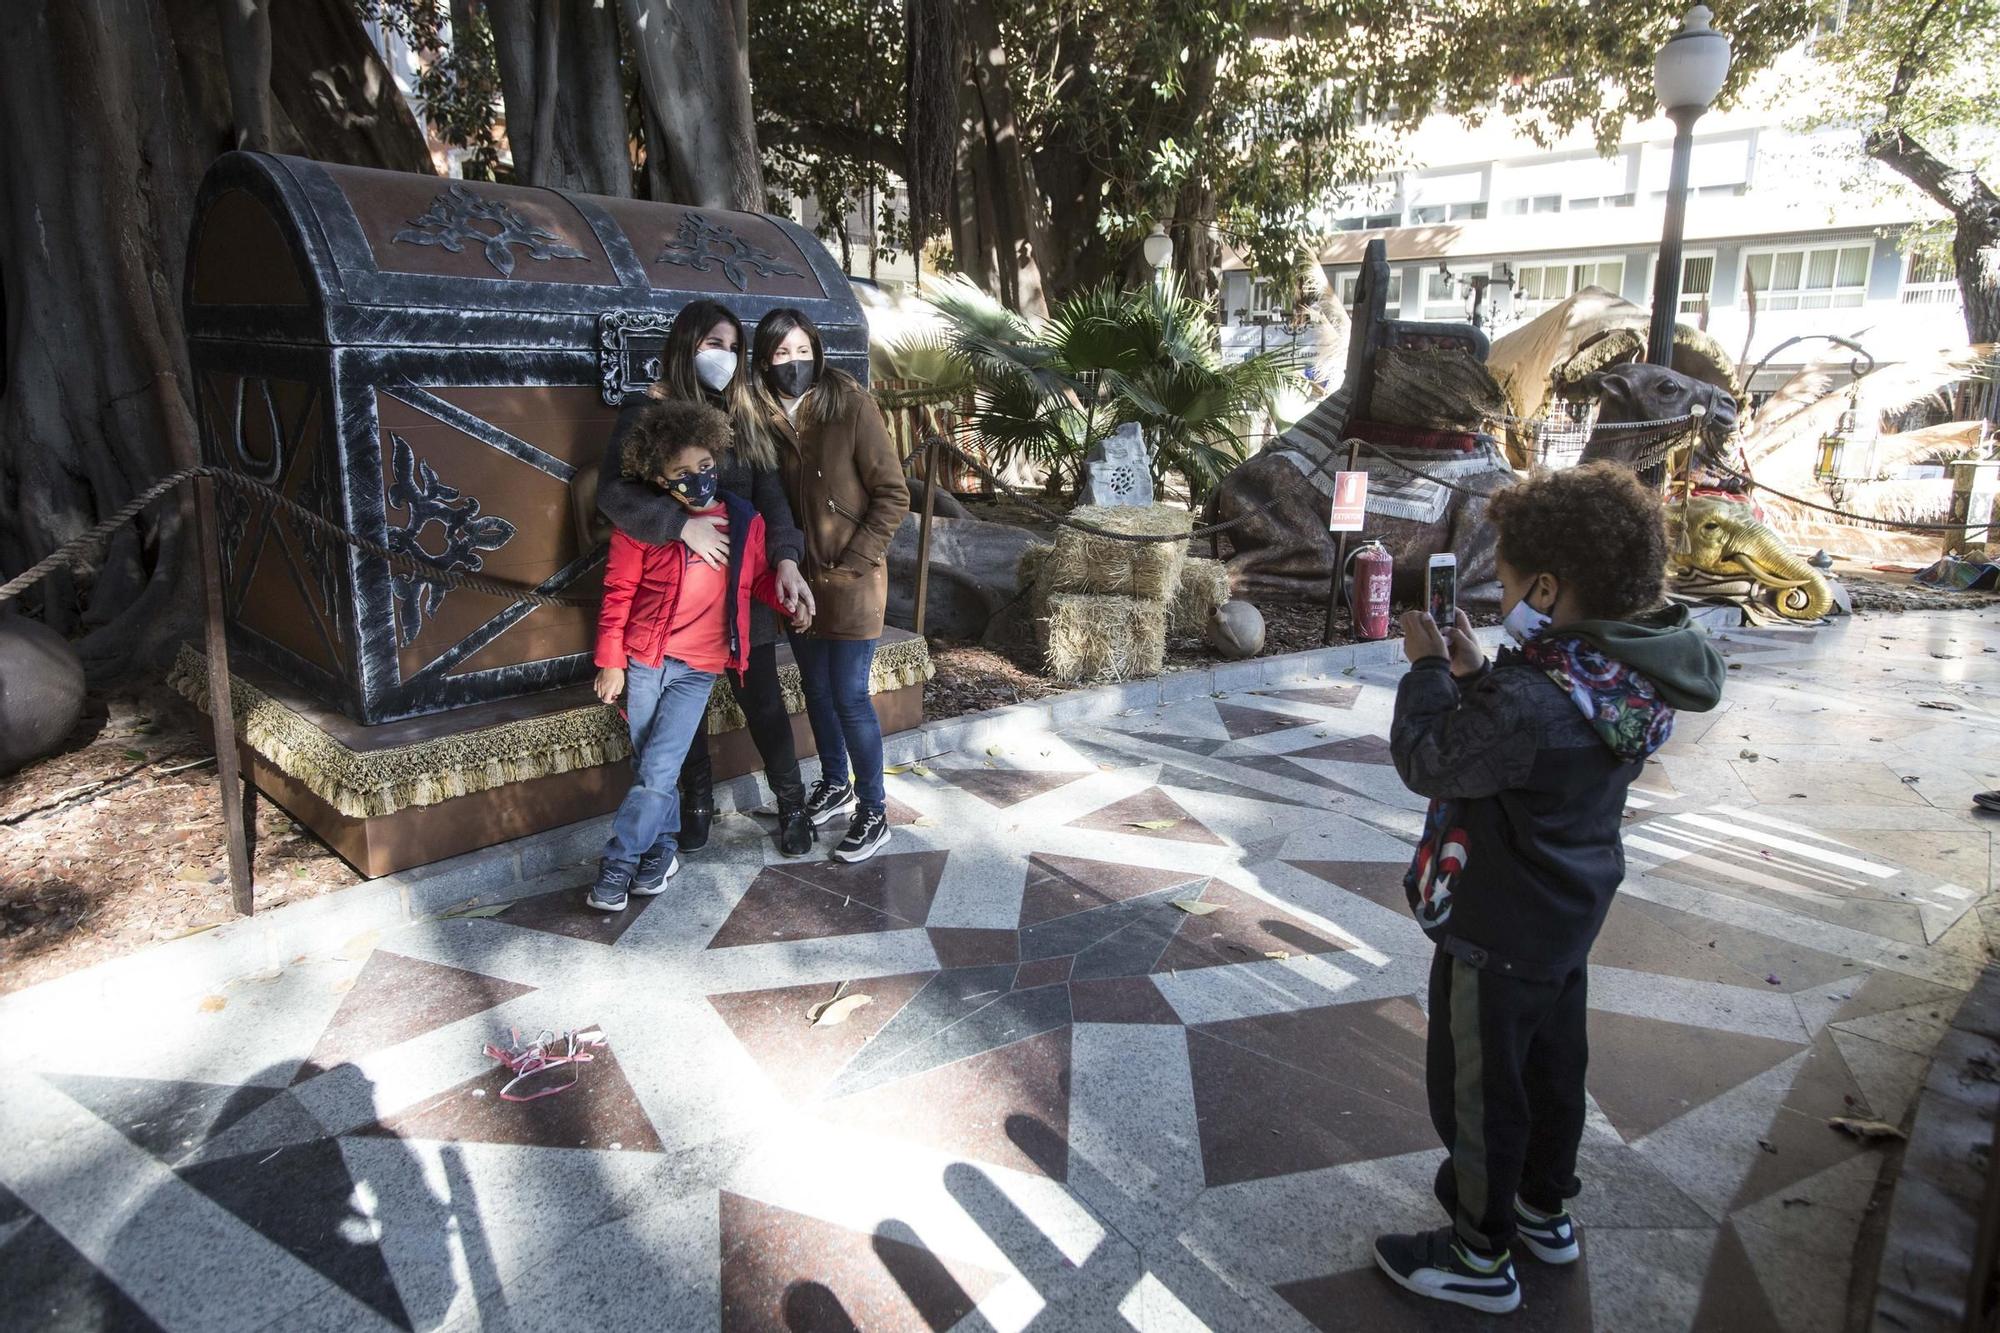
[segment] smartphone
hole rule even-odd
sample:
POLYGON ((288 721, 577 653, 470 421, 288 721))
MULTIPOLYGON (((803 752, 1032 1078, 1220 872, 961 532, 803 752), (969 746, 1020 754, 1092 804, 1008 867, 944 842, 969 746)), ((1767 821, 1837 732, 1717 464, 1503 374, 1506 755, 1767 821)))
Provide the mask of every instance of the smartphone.
POLYGON ((1441 631, 1448 632, 1456 622, 1457 562, 1455 554, 1443 553, 1429 556, 1426 574, 1426 606, 1433 620, 1441 631))

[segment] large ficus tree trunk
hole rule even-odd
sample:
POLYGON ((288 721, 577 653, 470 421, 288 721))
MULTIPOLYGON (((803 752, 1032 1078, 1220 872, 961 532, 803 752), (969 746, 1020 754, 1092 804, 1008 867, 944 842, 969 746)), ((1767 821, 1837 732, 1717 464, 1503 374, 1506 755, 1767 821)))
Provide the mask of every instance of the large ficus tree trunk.
MULTIPOLYGON (((273 100, 234 113, 218 0, 31 0, 0 6, 0 295, 5 301, 4 376, 0 376, 0 571, 15 573, 103 518, 153 479, 194 459, 170 442, 193 440, 180 297, 194 193, 209 162, 240 139, 340 160, 423 170, 428 160, 420 134, 345 0, 287 0, 274 8, 269 56, 258 53, 254 9, 230 35, 230 48, 271 60, 273 100)), ((199 605, 192 541, 178 505, 163 503, 117 534, 97 573, 51 580, 29 601, 53 627, 82 637, 79 647, 95 681, 113 680, 190 630, 199 605)))
POLYGON ((611 0, 486 0, 486 10, 493 31, 516 179, 525 183, 629 198, 632 188, 618 12, 611 0))
POLYGON ((1953 268, 1961 292, 1969 341, 1976 344, 2000 342, 2000 195, 1973 170, 1957 168, 1939 158, 1909 134, 1896 129, 1873 133, 1865 143, 1868 154, 1905 177, 1950 213, 1954 221, 1953 268))
POLYGON ((657 131, 659 142, 649 141, 649 154, 664 153, 672 200, 703 207, 762 211, 767 204, 750 93, 746 5, 715 0, 621 0, 638 65, 649 135, 657 131))

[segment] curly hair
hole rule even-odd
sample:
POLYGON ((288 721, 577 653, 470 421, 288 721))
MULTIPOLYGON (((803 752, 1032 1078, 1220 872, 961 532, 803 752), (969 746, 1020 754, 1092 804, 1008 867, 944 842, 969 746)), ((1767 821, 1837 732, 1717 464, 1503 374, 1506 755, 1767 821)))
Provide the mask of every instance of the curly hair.
POLYGON ((1654 608, 1662 600, 1668 545, 1664 511, 1658 496, 1629 470, 1613 463, 1600 462, 1542 474, 1495 494, 1488 514, 1499 530, 1499 556, 1520 574, 1550 573, 1565 588, 1575 588, 1581 612, 1593 619, 1620 619, 1654 608))
POLYGON ((681 453, 691 449, 706 450, 720 464, 728 453, 732 439, 730 419, 717 409, 699 402, 673 399, 650 402, 635 420, 623 444, 620 459, 622 476, 647 483, 666 473, 681 453))

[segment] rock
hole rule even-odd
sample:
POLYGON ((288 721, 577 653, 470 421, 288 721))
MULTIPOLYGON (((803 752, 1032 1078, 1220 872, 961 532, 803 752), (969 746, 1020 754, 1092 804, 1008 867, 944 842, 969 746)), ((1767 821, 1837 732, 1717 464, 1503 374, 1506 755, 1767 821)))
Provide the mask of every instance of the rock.
POLYGON ((0 775, 10 774, 31 762, 55 751, 80 718, 85 698, 84 672, 79 657, 63 637, 39 622, 13 614, 0 614, 0 775))
POLYGON ((1260 611, 1251 602, 1232 600, 1223 603, 1211 613, 1204 636, 1206 643, 1223 657, 1240 660, 1256 656, 1263 648, 1265 641, 1265 623, 1260 611))
MULTIPOLYGON (((1022 596, 1018 568, 1023 551, 1041 541, 1035 534, 1012 525, 967 518, 953 519, 933 518, 926 633, 981 642, 990 624, 1022 596)), ((889 578, 888 623, 904 628, 914 628, 919 519, 913 514, 900 526, 888 552, 889 578)))
MULTIPOLYGON (((934 503, 933 518, 961 519, 968 516, 967 511, 957 496, 940 486, 934 503)), ((906 478, 910 496, 910 514, 921 517, 925 483, 921 478, 906 478)))

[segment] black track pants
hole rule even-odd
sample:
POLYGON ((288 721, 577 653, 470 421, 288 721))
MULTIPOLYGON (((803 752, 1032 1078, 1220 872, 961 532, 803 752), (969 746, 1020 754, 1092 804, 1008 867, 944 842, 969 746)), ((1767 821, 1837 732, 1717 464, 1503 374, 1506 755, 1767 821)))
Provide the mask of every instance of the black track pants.
MULTIPOLYGON (((752 647, 742 684, 731 680, 732 694, 747 719, 747 728, 764 765, 765 772, 773 793, 781 799, 802 795, 799 762, 796 755, 790 714, 786 710, 778 674, 775 644, 752 647)), ((706 728, 697 732, 682 766, 680 780, 683 790, 691 796, 707 797, 713 789, 706 728)))
POLYGON ((1586 1028, 1586 967, 1581 965, 1558 981, 1528 981, 1473 966, 1438 949, 1431 966, 1426 1083, 1433 1122, 1451 1158, 1440 1168, 1435 1187, 1463 1243, 1476 1250, 1489 1252, 1509 1247, 1515 1234, 1514 1201, 1517 1196, 1541 1212, 1557 1211, 1577 1192, 1576 1159, 1585 1118, 1586 1028))

